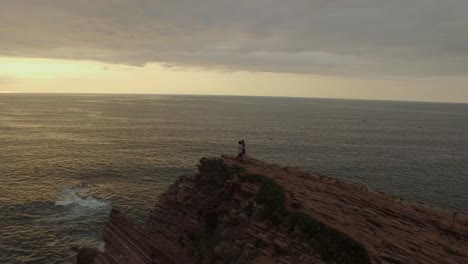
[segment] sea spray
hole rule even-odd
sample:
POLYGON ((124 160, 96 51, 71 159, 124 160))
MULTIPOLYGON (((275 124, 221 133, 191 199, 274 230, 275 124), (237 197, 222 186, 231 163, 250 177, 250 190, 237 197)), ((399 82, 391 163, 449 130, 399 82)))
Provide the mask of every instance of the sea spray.
POLYGON ((55 206, 76 206, 88 208, 93 209, 105 207, 109 207, 112 203, 109 201, 97 199, 89 195, 89 188, 79 188, 75 187, 73 188, 65 189, 61 198, 62 199, 55 202, 55 206))

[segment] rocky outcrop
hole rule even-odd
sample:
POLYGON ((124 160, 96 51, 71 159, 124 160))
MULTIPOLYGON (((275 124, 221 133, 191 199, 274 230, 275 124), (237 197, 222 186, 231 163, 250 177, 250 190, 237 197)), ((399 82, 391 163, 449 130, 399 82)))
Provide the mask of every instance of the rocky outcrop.
POLYGON ((419 204, 408 203, 388 195, 368 190, 362 186, 289 168, 284 168, 249 158, 245 163, 239 163, 230 156, 222 159, 201 159, 198 174, 180 177, 163 195, 144 226, 139 226, 117 211, 112 211, 111 218, 104 232, 105 252, 97 258, 96 263, 105 264, 133 264, 162 263, 175 264, 198 263, 402 263, 468 263, 468 221, 460 216, 419 204))
POLYGON ((85 247, 81 248, 75 246, 71 248, 71 250, 77 252, 76 259, 77 264, 92 264, 96 261, 95 260, 101 253, 98 249, 85 247))

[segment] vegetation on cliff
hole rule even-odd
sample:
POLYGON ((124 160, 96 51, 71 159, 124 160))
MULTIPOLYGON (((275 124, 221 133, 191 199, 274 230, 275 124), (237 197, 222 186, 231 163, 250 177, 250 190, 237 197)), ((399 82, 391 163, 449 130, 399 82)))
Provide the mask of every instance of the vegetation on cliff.
MULTIPOLYGON (((260 174, 245 174, 245 169, 240 165, 236 165, 232 172, 243 181, 253 183, 260 184, 260 187, 255 197, 256 202, 265 206, 262 212, 262 220, 268 220, 274 225, 279 225, 287 218, 288 220, 286 225, 290 232, 297 231, 310 242, 316 252, 328 263, 372 263, 364 247, 346 235, 324 224, 303 212, 295 210, 288 213, 285 206, 286 196, 284 189, 272 179, 260 174)), ((281 254, 287 254, 287 252, 282 251, 281 254)), ((276 249, 278 252, 282 249, 276 249)))
POLYGON ((205 158, 200 160, 199 171, 195 176, 182 176, 161 196, 160 201, 150 214, 145 227, 141 227, 114 210, 104 233, 106 251, 97 258, 96 264, 115 264, 126 263, 139 264, 156 263, 181 264, 191 263, 210 264, 232 264, 309 263, 320 264, 331 263, 358 264, 377 263, 413 263, 416 259, 421 263, 464 263, 468 261, 468 225, 462 220, 456 219, 445 213, 393 200, 393 196, 388 196, 331 178, 322 177, 291 168, 287 169, 252 159, 242 164, 229 156, 223 159, 205 158))

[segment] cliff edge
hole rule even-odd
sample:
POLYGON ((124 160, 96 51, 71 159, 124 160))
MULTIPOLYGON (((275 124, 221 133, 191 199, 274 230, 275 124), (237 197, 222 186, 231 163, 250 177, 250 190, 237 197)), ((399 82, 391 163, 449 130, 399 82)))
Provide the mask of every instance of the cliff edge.
POLYGON ((357 263, 361 264, 372 263, 468 263, 468 221, 460 216, 420 204, 410 203, 389 195, 369 190, 361 185, 346 183, 336 179, 321 176, 295 169, 281 167, 250 158, 244 163, 238 162, 232 157, 225 156, 221 159, 200 159, 199 173, 180 177, 161 197, 144 226, 139 226, 122 214, 114 210, 104 232, 105 252, 98 256, 94 263, 105 264, 146 264, 150 263, 173 264, 202 263, 357 263))

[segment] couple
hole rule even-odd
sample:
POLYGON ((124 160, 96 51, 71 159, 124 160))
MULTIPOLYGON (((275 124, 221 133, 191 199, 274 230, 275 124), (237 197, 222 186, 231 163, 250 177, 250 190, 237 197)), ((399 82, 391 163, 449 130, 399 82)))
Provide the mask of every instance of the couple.
POLYGON ((245 142, 246 141, 242 140, 238 142, 238 152, 237 159, 243 162, 245 159, 246 151, 245 142))

